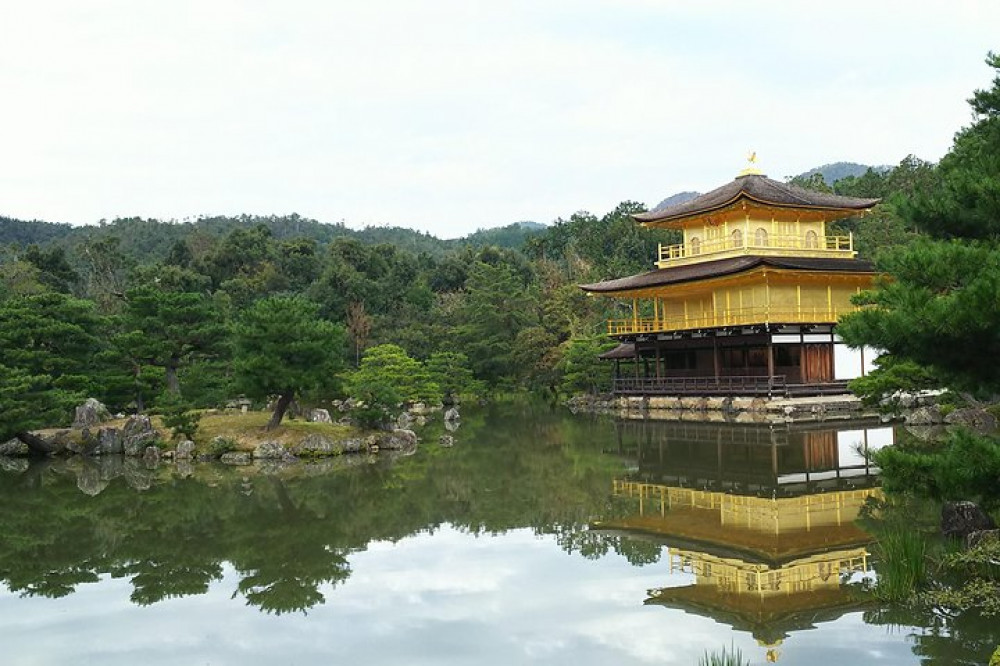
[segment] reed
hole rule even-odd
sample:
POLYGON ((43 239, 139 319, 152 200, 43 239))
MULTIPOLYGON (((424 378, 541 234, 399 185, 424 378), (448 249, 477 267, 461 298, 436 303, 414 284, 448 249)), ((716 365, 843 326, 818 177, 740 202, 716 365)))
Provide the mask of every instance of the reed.
POLYGON ((725 646, 718 651, 707 652, 699 659, 698 666, 749 666, 749 660, 744 658, 740 649, 736 648, 731 645, 728 649, 725 646))
POLYGON ((893 603, 907 601, 926 583, 927 543, 923 536, 916 531, 904 529, 896 529, 883 535, 879 540, 876 550, 878 561, 877 569, 878 577, 873 593, 878 600, 893 603))

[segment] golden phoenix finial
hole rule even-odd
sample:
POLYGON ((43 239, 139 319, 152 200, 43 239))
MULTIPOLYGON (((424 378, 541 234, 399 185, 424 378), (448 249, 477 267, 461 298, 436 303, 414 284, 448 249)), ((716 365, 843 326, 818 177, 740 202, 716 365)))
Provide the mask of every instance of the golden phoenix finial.
POLYGON ((747 153, 747 166, 739 174, 739 176, 752 175, 762 175, 763 173, 757 166, 757 152, 752 150, 747 153))

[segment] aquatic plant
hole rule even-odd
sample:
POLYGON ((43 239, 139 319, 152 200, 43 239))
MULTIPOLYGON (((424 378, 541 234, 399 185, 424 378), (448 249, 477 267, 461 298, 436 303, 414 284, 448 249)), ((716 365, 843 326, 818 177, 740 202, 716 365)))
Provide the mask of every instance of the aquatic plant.
POLYGON ((698 666, 749 666, 749 660, 744 658, 740 649, 730 645, 729 649, 725 647, 718 651, 707 652, 699 659, 698 666))
POLYGON ((910 529, 896 528, 882 535, 875 549, 879 560, 878 579, 872 593, 882 602, 902 602, 910 599, 926 582, 927 574, 926 565, 927 545, 924 536, 910 529))

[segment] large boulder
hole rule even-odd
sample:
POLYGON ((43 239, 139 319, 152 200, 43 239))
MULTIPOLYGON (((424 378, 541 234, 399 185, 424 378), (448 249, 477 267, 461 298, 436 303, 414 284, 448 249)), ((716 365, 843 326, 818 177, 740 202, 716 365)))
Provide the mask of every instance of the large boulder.
POLYGON ((100 428, 97 434, 98 445, 94 452, 98 454, 121 454, 124 452, 122 430, 118 428, 100 428))
POLYGON ((992 530, 996 528, 996 524, 991 517, 973 502, 965 501, 947 502, 942 506, 941 530, 944 536, 965 539, 973 532, 984 530, 992 530))
POLYGON ((416 448, 418 441, 417 435, 412 430, 400 429, 395 429, 378 435, 378 445, 380 449, 395 450, 408 450, 416 448))
POLYGON ((992 414, 981 408, 964 408, 955 410, 944 416, 944 422, 950 425, 962 426, 981 433, 988 433, 996 430, 998 425, 997 418, 992 414))
POLYGON ((940 424, 944 422, 944 419, 940 409, 937 405, 931 405, 919 408, 914 410, 906 416, 905 421, 907 425, 923 426, 940 424))
POLYGON ((241 466, 250 465, 253 461, 251 453, 243 451, 231 451, 223 454, 220 458, 220 463, 228 465, 241 466))
POLYGON ((286 460, 295 458, 287 451, 283 445, 276 441, 264 441, 253 450, 253 458, 256 460, 286 460))
POLYGON ((75 428, 81 428, 95 426, 112 418, 111 414, 104 404, 93 398, 88 398, 85 402, 75 408, 75 416, 72 425, 75 428))
POLYGON ((158 432, 153 428, 150 418, 145 415, 132 415, 126 422, 122 430, 122 446, 124 454, 130 456, 140 456, 151 443, 159 438, 158 432))
POLYGON ((362 449, 363 443, 357 439, 349 439, 337 440, 318 434, 312 434, 290 448, 290 453, 296 456, 316 457, 331 456, 357 452, 362 449))
POLYGON ((328 410, 319 408, 315 408, 310 410, 307 415, 307 421, 319 423, 332 423, 332 419, 328 410))
POLYGON ((451 407, 445 411, 443 417, 445 422, 452 422, 460 420, 460 415, 459 410, 455 407, 451 407))
POLYGON ((143 456, 143 462, 148 466, 154 466, 159 464, 161 459, 161 453, 159 448, 155 446, 148 446, 144 449, 143 456))
POLYGON ((0 443, 0 457, 8 456, 13 457, 27 456, 29 452, 27 445, 19 439, 15 438, 4 442, 0 443))
POLYGON ((184 439, 178 443, 174 455, 175 461, 189 460, 193 457, 195 449, 195 445, 193 441, 184 439))

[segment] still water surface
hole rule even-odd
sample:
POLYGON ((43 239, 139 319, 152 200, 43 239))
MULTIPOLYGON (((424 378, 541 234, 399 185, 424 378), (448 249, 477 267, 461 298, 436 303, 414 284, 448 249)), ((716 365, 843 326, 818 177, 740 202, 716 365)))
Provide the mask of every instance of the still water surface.
POLYGON ((876 470, 867 467, 861 450, 891 443, 894 431, 872 423, 803 428, 621 422, 522 405, 502 405, 465 413, 455 448, 440 448, 435 425, 422 432, 424 443, 413 456, 354 458, 281 468, 230 468, 214 465, 144 467, 135 460, 2 461, 0 470, 0 664, 528 664, 695 664, 705 652, 735 645, 754 664, 860 664, 977 663, 993 637, 974 627, 965 631, 887 613, 858 597, 857 583, 873 576, 870 537, 853 522, 868 495, 877 494, 876 470))

